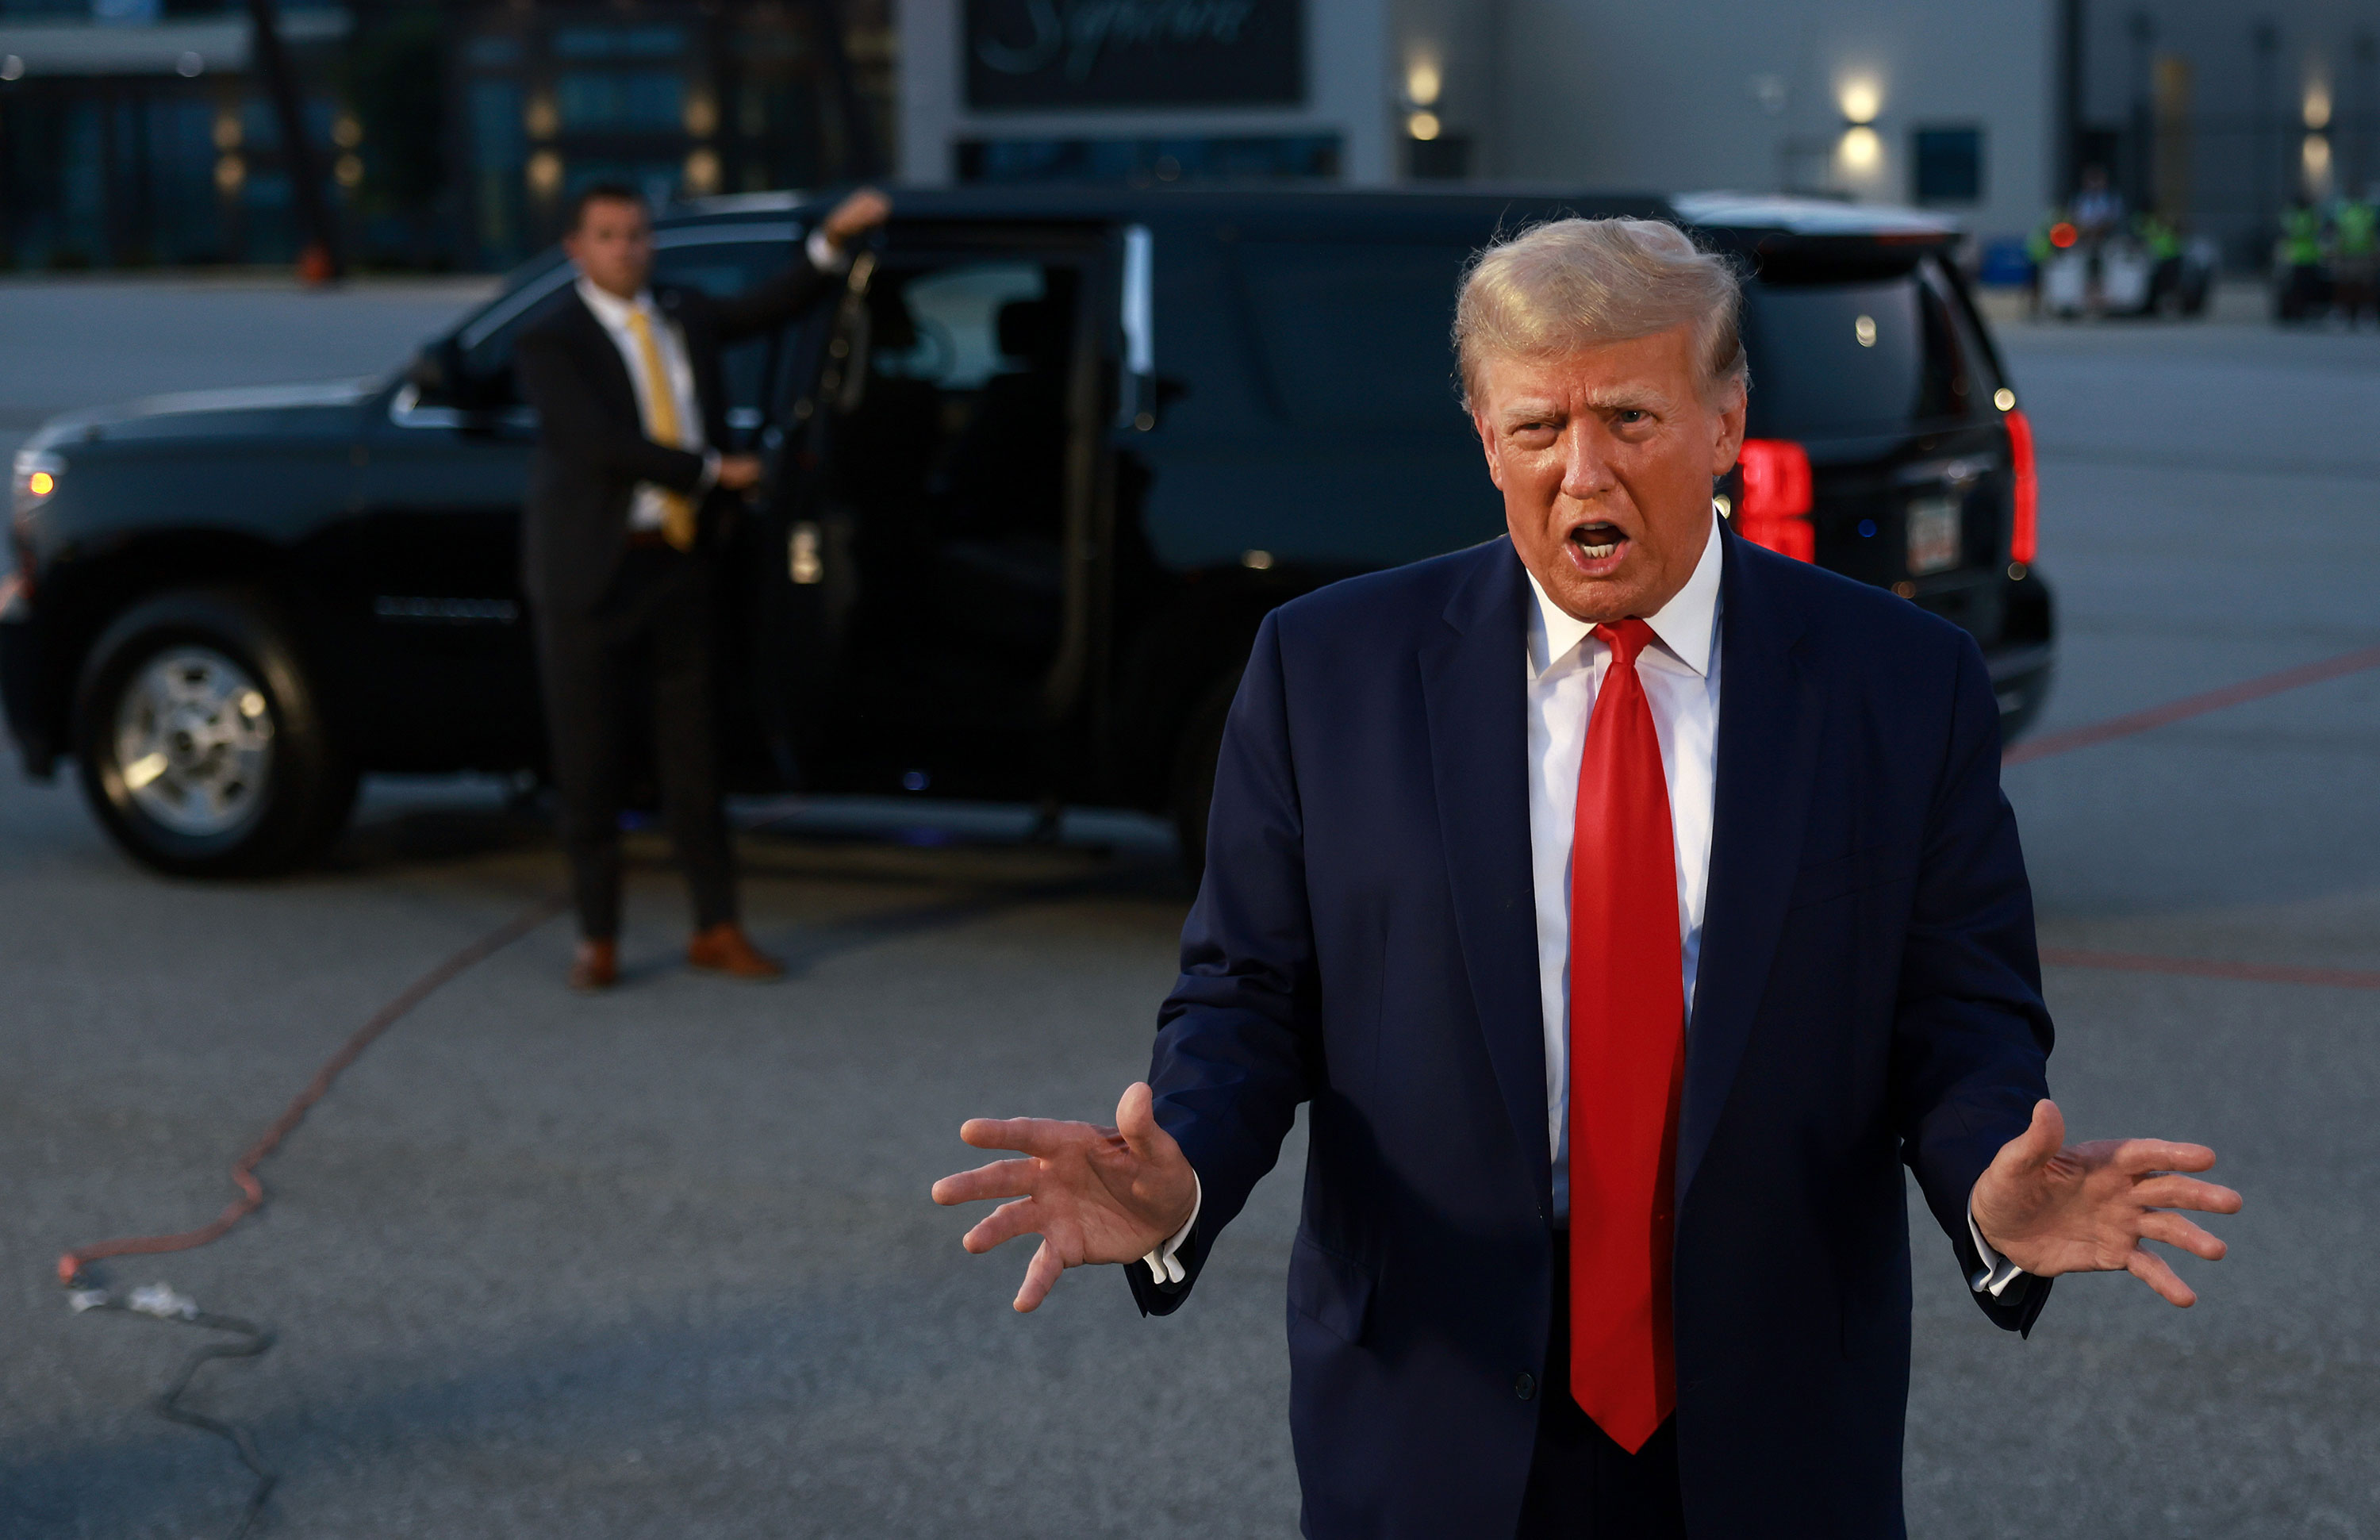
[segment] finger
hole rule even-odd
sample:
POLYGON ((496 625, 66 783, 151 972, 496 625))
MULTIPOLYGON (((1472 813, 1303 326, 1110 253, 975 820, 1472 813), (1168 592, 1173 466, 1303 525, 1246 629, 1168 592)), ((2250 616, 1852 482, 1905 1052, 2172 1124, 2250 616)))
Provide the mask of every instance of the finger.
POLYGON ((1029 1159, 999 1160, 970 1170, 947 1176, 934 1183, 930 1193, 934 1202, 948 1206, 988 1199, 1026 1196, 1032 1193, 1037 1163, 1029 1159))
POLYGON ((1077 1122, 1043 1119, 1024 1118, 1001 1120, 971 1119, 963 1123, 959 1134, 963 1142, 980 1148, 1006 1149, 1045 1158, 1056 1154, 1067 1144, 1089 1132, 1089 1125, 1077 1122))
POLYGON ((2112 1158, 2119 1170, 2134 1174, 2166 1170, 2196 1171, 2211 1169, 2217 1161, 2213 1149, 2198 1145, 2155 1139, 2137 1138, 2121 1141, 2112 1158))
POLYGON ((970 1230, 962 1239, 963 1247, 971 1254, 981 1255, 1022 1234, 1036 1233, 1047 1216, 1039 1206, 1027 1196, 1002 1205, 970 1230))
POLYGON ((2228 1215, 2240 1211, 2243 1201, 2240 1194, 2227 1187, 2181 1175, 2151 1176, 2136 1184, 2131 1194, 2143 1206, 2162 1208, 2180 1208, 2228 1215))
POLYGON ((2193 1304, 2197 1296, 2162 1258, 2143 1249, 2135 1248, 2129 1260, 2126 1269, 2171 1304, 2185 1308, 2193 1304))
POLYGON ((1028 1267, 1023 1282, 1014 1303, 1014 1308, 1020 1313, 1031 1313, 1046 1297, 1064 1267, 1053 1244, 1045 1238, 1028 1267))
POLYGON ((1135 1158, 1147 1164, 1167 1164, 1179 1158, 1179 1146, 1154 1118, 1152 1088, 1146 1082, 1135 1082, 1125 1089, 1117 1108, 1117 1132, 1135 1158))
POLYGON ((2193 1222, 2177 1214, 2160 1211, 2153 1211, 2143 1216, 2140 1228, 2142 1237, 2174 1246, 2205 1260, 2220 1260, 2228 1252, 2226 1243, 2193 1222))

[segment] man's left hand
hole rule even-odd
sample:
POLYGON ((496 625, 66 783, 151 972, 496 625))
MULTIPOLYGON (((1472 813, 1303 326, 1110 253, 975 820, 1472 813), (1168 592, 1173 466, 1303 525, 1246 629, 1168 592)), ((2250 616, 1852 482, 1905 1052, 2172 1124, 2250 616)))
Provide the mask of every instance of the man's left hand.
POLYGON ((891 212, 891 201, 887 196, 874 188, 863 187, 844 198, 823 220, 820 227, 827 240, 839 249, 885 223, 891 212))
POLYGON ((2216 1154, 2205 1146, 2151 1139, 2110 1140, 2067 1146, 2062 1116, 2052 1101, 2037 1102, 2030 1129, 2004 1146, 1973 1190, 1970 1209, 1985 1240, 2024 1272, 2044 1278, 2082 1271, 2129 1271, 2174 1305, 2188 1307, 2197 1297, 2162 1257, 2148 1251, 2142 1243, 2156 1240, 2209 1261, 2226 1255, 2225 1243, 2171 1209, 2235 1214, 2243 1202, 2236 1191, 2179 1173, 2206 1170, 2216 1164, 2216 1154))

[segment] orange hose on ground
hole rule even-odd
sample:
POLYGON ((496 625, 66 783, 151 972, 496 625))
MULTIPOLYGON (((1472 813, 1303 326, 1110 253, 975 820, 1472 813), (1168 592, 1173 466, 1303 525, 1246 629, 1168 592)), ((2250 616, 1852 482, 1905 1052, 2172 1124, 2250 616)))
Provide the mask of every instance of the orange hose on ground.
POLYGON ((440 988, 564 910, 567 902, 559 895, 546 898, 445 960, 390 1001, 353 1035, 231 1170, 240 1193, 213 1221, 198 1229, 175 1234, 122 1238, 91 1243, 65 1252, 58 1262, 59 1281, 71 1288, 85 1266, 108 1257, 171 1253, 194 1249, 217 1240, 263 1204, 265 1191, 254 1170, 300 1124, 308 1110, 326 1094, 335 1081, 372 1042, 440 988))

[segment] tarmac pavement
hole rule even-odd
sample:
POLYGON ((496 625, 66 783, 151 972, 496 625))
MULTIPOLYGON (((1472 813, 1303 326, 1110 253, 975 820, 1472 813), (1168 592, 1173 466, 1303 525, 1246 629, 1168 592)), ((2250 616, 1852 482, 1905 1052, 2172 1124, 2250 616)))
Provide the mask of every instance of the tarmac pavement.
MULTIPOLYGON (((693 978, 674 964, 684 902, 656 843, 637 840, 624 989, 592 1000, 562 990, 567 926, 553 922, 441 990, 372 1049, 265 1168, 267 1209, 209 1249, 112 1266, 119 1283, 166 1279, 211 1310, 271 1323, 280 1341, 261 1361, 208 1368, 193 1402, 251 1429, 282 1476, 263 1536, 1285 1536, 1296 1533, 1281 1317, 1303 1143, 1294 1137, 1179 1316, 1144 1323, 1111 1268, 1071 1275, 1034 1316, 1007 1308, 1031 1243, 970 1259, 927 1184, 972 1159, 954 1129, 970 1113, 1105 1116, 1146 1057, 1186 897, 1161 827, 1122 816, 1075 815, 1059 848, 1023 845, 1024 813, 825 804, 746 840, 750 924, 795 974, 766 988, 693 978)), ((331 868, 274 883, 212 886, 160 880, 109 848, 70 789, 0 780, 0 1538, 220 1534, 248 1489, 228 1449, 146 1409, 199 1333, 136 1316, 71 1315, 52 1269, 68 1243, 199 1224, 231 1196, 225 1168, 349 1032, 416 976, 552 890, 558 866, 546 831, 483 782, 379 781, 331 868)), ((1937 1538, 2380 1536, 2380 1233, 2369 1197, 2380 1157, 2380 991, 2059 965, 2046 978, 2061 1035, 2051 1078, 2077 1135, 2154 1134, 2210 1142, 2249 1207, 2216 1223, 2233 1257, 2180 1264, 2204 1298, 2181 1313, 2123 1277, 2066 1279, 2028 1342, 1988 1327, 1916 1205, 1916 1362, 1907 1450, 1912 1534, 1937 1538)), ((2061 600, 2064 659, 2048 732, 2380 643, 2380 341, 2234 325, 2002 328, 2044 454, 2042 569, 2061 600)), ((2380 670, 2010 769, 2048 945, 2081 952, 2380 970, 2380 670)), ((0 288, 0 423, 127 394, 389 368, 468 296, 443 289, 332 294, 83 280, 0 288)))

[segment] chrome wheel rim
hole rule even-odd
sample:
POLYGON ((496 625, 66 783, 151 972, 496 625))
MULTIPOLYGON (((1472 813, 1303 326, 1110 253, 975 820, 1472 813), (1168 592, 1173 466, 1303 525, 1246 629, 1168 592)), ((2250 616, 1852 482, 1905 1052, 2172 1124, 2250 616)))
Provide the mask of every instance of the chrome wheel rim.
POLYGON ((184 645, 162 652, 143 665, 118 702, 115 736, 116 765, 129 800, 149 819, 176 834, 191 837, 217 836, 235 830, 259 813, 270 776, 273 731, 268 701, 255 679, 235 661, 210 649, 184 645))

